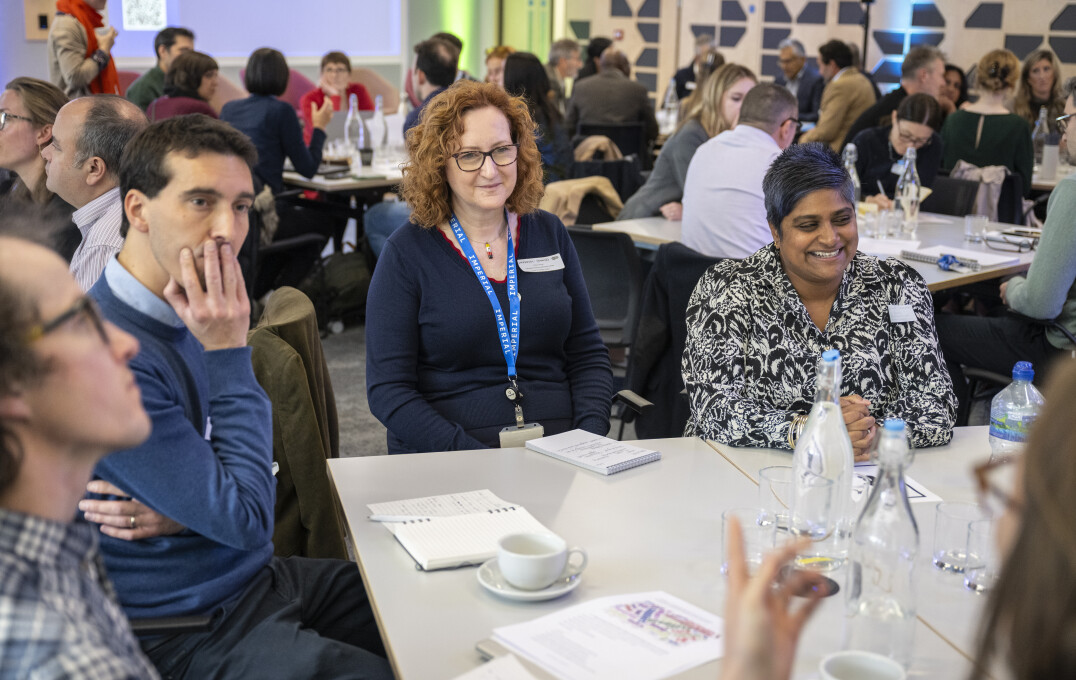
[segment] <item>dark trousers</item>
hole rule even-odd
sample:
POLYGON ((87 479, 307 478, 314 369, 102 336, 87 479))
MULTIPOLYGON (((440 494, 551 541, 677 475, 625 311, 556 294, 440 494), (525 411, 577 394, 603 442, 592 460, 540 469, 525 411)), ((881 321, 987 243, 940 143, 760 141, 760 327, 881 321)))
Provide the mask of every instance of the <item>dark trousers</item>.
POLYGON ((936 327, 941 347, 959 404, 964 404, 970 397, 962 366, 979 368, 1010 376, 1014 365, 1018 361, 1031 361, 1035 370, 1034 384, 1041 384, 1054 360, 1069 353, 1056 348, 1047 339, 1045 325, 1014 317, 984 317, 965 315, 937 314, 936 327))
POLYGON ((142 641, 143 649, 164 678, 248 678, 292 680, 306 678, 389 679, 394 678, 356 564, 339 560, 273 557, 240 597, 218 609, 208 632, 168 636, 142 641))

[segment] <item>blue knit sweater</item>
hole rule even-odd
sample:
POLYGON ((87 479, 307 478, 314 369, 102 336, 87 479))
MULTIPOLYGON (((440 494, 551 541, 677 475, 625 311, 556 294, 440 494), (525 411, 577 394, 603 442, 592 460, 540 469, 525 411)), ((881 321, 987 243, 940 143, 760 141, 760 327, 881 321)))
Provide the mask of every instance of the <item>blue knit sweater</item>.
POLYGON ((94 475, 112 483, 156 511, 188 527, 182 533, 132 542, 101 536, 101 551, 122 605, 130 618, 206 613, 240 595, 252 578, 272 557, 275 481, 272 475, 271 404, 253 374, 249 347, 207 352, 186 328, 168 326, 138 311, 116 297, 103 275, 90 291, 107 319, 137 338, 142 348, 131 364, 153 427, 151 437, 139 447, 109 455, 98 464, 94 475))
MULTIPOLYGON (((458 450, 497 446, 499 429, 514 424, 514 409, 506 397, 507 371, 492 308, 471 267, 440 231, 407 224, 390 236, 378 261, 368 296, 366 330, 368 399, 371 412, 388 428, 389 453, 458 450)), ((599 335, 577 256, 566 229, 554 215, 540 211, 522 217, 516 246, 521 312, 517 373, 525 419, 543 424, 547 435, 578 427, 604 436, 608 430, 612 381, 608 353, 599 335), (564 268, 545 272, 525 272, 526 260, 560 253, 564 268)), ((491 281, 505 315, 508 309, 506 282, 491 281)))

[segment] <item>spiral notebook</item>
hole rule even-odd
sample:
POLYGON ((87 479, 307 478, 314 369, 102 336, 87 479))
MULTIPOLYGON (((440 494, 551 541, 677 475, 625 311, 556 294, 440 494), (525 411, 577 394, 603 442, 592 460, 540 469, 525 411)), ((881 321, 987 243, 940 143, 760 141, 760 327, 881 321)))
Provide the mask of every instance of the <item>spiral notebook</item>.
POLYGON ((661 459, 661 452, 628 444, 581 430, 576 429, 563 433, 531 440, 524 443, 527 448, 552 457, 604 475, 612 474, 661 459))
POLYGON ((490 491, 484 490, 373 504, 368 504, 372 520, 381 522, 416 561, 417 568, 426 571, 482 564, 496 555, 500 538, 509 534, 523 532, 552 533, 522 506, 504 501, 490 491))

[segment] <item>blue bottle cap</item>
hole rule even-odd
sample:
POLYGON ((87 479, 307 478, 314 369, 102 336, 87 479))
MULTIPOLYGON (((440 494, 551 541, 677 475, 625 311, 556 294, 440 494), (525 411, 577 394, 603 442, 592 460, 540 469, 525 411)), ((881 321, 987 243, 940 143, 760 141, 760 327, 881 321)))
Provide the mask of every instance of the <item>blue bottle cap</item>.
POLYGON ((884 429, 887 431, 903 431, 905 428, 905 421, 898 418, 887 418, 884 423, 884 429))
POLYGON ((1012 373, 1013 380, 1022 380, 1031 381, 1034 377, 1034 372, 1032 364, 1026 361, 1020 361, 1015 364, 1012 373))
POLYGON ((838 360, 840 358, 840 354, 839 350, 835 349, 829 349, 822 352, 822 359, 825 361, 830 362, 838 360))

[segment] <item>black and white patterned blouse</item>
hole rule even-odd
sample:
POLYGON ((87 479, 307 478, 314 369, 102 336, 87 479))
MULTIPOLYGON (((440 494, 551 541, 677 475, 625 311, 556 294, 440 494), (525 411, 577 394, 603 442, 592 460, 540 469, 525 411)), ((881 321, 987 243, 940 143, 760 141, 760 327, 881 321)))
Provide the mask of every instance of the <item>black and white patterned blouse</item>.
POLYGON ((776 245, 770 244, 744 260, 725 260, 711 267, 698 282, 687 307, 687 339, 683 361, 683 376, 692 409, 685 432, 731 445, 787 449, 787 428, 794 414, 809 412, 814 399, 817 361, 823 349, 838 348, 842 357, 842 395, 858 394, 871 402, 870 414, 877 419, 896 416, 907 421, 915 447, 942 445, 950 442, 957 404, 937 340, 930 294, 920 275, 902 262, 857 253, 846 270, 824 331, 818 330, 784 271, 776 245))

